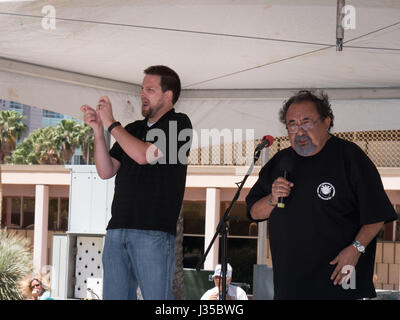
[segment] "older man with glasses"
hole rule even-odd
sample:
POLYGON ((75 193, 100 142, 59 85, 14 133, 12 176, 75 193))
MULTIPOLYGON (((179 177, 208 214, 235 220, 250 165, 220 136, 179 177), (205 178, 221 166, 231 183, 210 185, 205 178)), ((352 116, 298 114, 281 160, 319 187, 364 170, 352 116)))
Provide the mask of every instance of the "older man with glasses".
POLYGON ((268 219, 270 242, 274 274, 274 299, 358 299, 376 296, 372 279, 373 275, 376 244, 376 236, 384 223, 397 219, 397 215, 385 192, 378 172, 374 164, 356 144, 338 138, 330 134, 334 118, 327 94, 302 90, 285 102, 280 112, 280 120, 286 126, 291 146, 277 153, 260 171, 259 178, 246 198, 249 218, 254 221, 262 221, 268 219), (285 201, 285 206, 276 204, 285 201))

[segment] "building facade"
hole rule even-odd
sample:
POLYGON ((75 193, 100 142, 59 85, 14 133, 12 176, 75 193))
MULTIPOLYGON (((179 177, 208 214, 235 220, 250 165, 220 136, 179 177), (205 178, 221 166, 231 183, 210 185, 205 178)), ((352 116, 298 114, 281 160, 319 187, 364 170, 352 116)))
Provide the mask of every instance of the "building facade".
MULTIPOLYGON (((1 223, 3 227, 16 230, 31 239, 35 262, 38 267, 51 264, 52 234, 68 231, 68 213, 71 179, 71 170, 63 166, 37 166, 1 165, 1 174, 3 189, 3 209, 1 223)), ((228 207, 236 192, 238 183, 242 181, 248 166, 222 165, 205 165, 193 164, 197 160, 192 158, 189 166, 183 207, 184 221, 184 234, 183 247, 185 268, 194 268, 213 237, 218 223, 228 207)), ((269 250, 267 228, 249 221, 246 216, 245 198, 257 178, 261 165, 256 165, 230 214, 228 234, 228 260, 235 269, 234 281, 252 285, 253 264, 272 264, 272 258, 269 250)), ((397 220, 384 226, 378 236, 379 242, 376 255, 375 276, 376 289, 399 290, 400 256, 400 222, 397 220)), ((378 167, 385 189, 391 202, 400 215, 400 165, 393 166, 393 161, 398 161, 399 157, 388 156, 380 151, 381 155, 371 154, 372 150, 381 150, 382 146, 375 148, 373 142, 369 141, 369 156, 377 163, 391 165, 378 167)), ((220 240, 218 240, 209 253, 204 266, 205 270, 212 270, 219 261, 219 252, 220 240)), ((214 157, 233 151, 223 150, 210 147, 204 155, 214 157)), ((285 139, 277 139, 277 146, 269 151, 273 153, 286 146, 285 139)), ((392 139, 399 132, 392 133, 384 133, 392 139)), ((396 144, 390 144, 392 151, 396 151, 396 144)), ((203 153, 199 150, 195 153, 199 158, 203 153)), ((400 138, 396 143, 400 145, 400 138)))

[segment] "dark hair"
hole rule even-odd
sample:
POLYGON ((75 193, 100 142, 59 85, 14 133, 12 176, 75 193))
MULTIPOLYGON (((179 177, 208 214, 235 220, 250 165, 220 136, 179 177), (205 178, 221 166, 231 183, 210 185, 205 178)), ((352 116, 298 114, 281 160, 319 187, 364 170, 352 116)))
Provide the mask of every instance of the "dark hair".
POLYGON ((301 90, 293 96, 284 102, 282 109, 279 112, 279 118, 282 123, 286 125, 286 115, 289 108, 293 103, 298 103, 306 101, 312 101, 316 107, 317 111, 323 120, 328 117, 332 119, 331 120, 329 131, 332 126, 333 128, 333 123, 334 117, 328 97, 328 95, 322 91, 317 92, 316 90, 301 90))
POLYGON ((181 86, 180 80, 178 75, 175 71, 170 68, 166 66, 160 65, 154 65, 156 66, 151 66, 144 70, 145 75, 157 75, 161 77, 160 85, 163 92, 170 90, 174 93, 173 94, 172 103, 175 104, 180 96, 181 86))

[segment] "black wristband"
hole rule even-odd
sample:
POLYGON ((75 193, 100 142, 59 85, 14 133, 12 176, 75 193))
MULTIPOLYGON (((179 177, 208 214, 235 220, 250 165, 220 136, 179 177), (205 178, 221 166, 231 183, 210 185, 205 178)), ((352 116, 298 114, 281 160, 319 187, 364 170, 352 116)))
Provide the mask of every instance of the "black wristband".
POLYGON ((117 122, 114 122, 109 126, 107 130, 108 130, 109 133, 111 133, 112 129, 118 126, 121 126, 121 123, 119 121, 115 121, 117 122))

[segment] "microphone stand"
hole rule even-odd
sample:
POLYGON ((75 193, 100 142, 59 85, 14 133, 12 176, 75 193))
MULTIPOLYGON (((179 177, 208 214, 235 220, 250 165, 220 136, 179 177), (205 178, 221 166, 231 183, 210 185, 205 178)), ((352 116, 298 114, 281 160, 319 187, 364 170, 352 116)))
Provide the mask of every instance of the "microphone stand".
MULTIPOLYGON (((222 283, 222 300, 226 300, 226 283, 227 261, 226 262, 227 254, 227 236, 228 228, 227 223, 230 219, 229 215, 232 208, 235 203, 238 199, 241 191, 247 179, 253 170, 255 164, 259 158, 262 149, 256 148, 254 155, 254 159, 250 167, 243 180, 239 183, 238 188, 229 207, 227 208, 216 229, 216 231, 205 253, 200 258, 196 268, 197 271, 200 271, 202 265, 203 265, 206 258, 213 245, 219 234, 220 234, 222 239, 221 248, 221 261, 222 283)), ((221 297, 221 293, 219 296, 221 297)))

